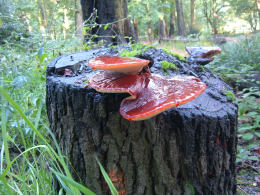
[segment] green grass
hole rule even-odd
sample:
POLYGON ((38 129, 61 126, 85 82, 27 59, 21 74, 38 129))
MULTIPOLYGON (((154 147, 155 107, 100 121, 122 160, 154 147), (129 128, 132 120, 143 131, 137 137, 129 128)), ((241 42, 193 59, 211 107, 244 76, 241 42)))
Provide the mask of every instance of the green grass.
POLYGON ((0 140, 0 194, 76 194, 95 194, 91 190, 74 180, 69 169, 69 160, 62 153, 54 137, 48 127, 49 126, 46 113, 45 100, 45 77, 47 64, 54 58, 62 54, 73 52, 83 49, 83 46, 78 39, 72 37, 70 40, 57 40, 59 41, 49 40, 42 41, 35 37, 30 37, 25 44, 18 42, 8 43, 0 46, 0 109, 0 125, 1 129, 0 140), (56 181, 61 185, 60 192, 57 192, 54 184, 56 181))

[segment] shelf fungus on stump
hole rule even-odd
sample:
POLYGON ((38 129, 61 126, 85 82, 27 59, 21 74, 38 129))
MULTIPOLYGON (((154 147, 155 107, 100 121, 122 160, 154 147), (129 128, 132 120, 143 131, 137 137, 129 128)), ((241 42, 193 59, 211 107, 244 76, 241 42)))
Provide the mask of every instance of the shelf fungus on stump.
POLYGON ((136 74, 142 70, 143 68, 144 67, 148 65, 150 61, 133 57, 129 57, 109 56, 99 56, 89 61, 89 65, 91 66, 93 70, 97 69, 101 69, 113 71, 118 72, 122 72, 126 74, 136 74))
POLYGON ((221 48, 217 47, 185 47, 186 51, 190 54, 189 59, 189 61, 199 63, 197 64, 205 65, 209 63, 214 60, 213 56, 214 56, 221 53, 221 48))
POLYGON ((101 71, 95 74, 89 81, 89 85, 97 91, 107 93, 129 93, 131 96, 124 99, 121 103, 120 112, 123 117, 129 120, 144 120, 152 117, 166 110, 188 102, 194 99, 206 90, 206 84, 200 81, 200 79, 192 76, 177 76, 169 78, 165 78, 160 75, 142 71, 142 69, 149 64, 149 61, 136 58, 127 58, 107 56, 103 57, 98 57, 89 61, 89 63, 92 68, 95 64, 95 68, 104 69, 105 71, 101 71), (133 74, 132 67, 138 71, 133 74), (130 67, 130 73, 128 67, 130 67), (112 71, 107 71, 108 70, 114 70, 112 71))

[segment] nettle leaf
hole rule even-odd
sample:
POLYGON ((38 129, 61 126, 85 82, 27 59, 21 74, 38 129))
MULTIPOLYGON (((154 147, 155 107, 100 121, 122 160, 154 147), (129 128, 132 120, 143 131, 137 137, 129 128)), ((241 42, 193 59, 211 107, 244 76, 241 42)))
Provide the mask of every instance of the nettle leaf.
POLYGON ((255 135, 259 137, 260 137, 260 132, 255 132, 255 135))
POLYGON ((248 159, 249 160, 258 161, 258 157, 256 156, 248 156, 247 160, 248 159))
POLYGON ((104 30, 106 30, 109 26, 109 24, 107 24, 104 26, 104 30))
POLYGON ((13 85, 20 88, 24 86, 30 79, 26 76, 17 76, 11 83, 11 85, 13 85))
POLYGON ((238 127, 238 131, 241 133, 244 133, 252 128, 250 125, 245 125, 247 126, 238 127))
POLYGON ((41 58, 44 52, 44 47, 42 45, 38 51, 38 59, 42 59, 41 58))
POLYGON ((38 51, 37 57, 40 63, 41 64, 47 56, 46 52, 45 54, 44 52, 44 48, 42 45, 38 51))
POLYGON ((257 112, 256 112, 250 112, 245 115, 252 117, 259 115, 258 114, 257 112))
POLYGON ((242 138, 245 140, 250 140, 255 136, 251 133, 246 133, 242 135, 242 138))

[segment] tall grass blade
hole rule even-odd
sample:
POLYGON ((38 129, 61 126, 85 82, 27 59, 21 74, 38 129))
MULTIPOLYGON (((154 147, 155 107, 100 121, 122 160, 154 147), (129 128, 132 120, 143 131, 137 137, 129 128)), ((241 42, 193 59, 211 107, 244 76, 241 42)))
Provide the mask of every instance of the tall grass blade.
POLYGON ((10 163, 9 151, 7 138, 6 125, 6 118, 5 113, 6 115, 5 105, 2 105, 1 120, 2 136, 3 141, 4 145, 5 157, 7 164, 11 164, 10 163))
POLYGON ((97 157, 95 157, 98 164, 100 168, 102 174, 109 187, 112 194, 114 195, 118 195, 118 193, 116 189, 108 175, 100 162, 97 157))
POLYGON ((51 170, 54 174, 65 182, 70 184, 71 185, 72 185, 78 189, 83 193, 86 195, 94 195, 96 194, 84 186, 76 182, 70 178, 63 175, 57 172, 52 169, 51 170))

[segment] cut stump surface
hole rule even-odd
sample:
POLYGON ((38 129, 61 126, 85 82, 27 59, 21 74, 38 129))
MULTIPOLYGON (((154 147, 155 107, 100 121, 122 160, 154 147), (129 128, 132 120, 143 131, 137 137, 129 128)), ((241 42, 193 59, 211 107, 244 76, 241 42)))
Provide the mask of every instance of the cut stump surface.
POLYGON ((47 94, 46 99, 48 116, 51 128, 54 133, 63 153, 68 156, 71 163, 71 171, 76 179, 97 194, 109 194, 109 190, 102 176, 95 158, 98 157, 120 194, 145 194, 150 195, 177 194, 235 194, 236 190, 235 173, 236 148, 237 140, 237 106, 224 94, 232 89, 218 77, 214 75, 205 68, 193 63, 180 61, 175 57, 155 48, 150 48, 137 57, 150 60, 150 72, 167 76, 184 75, 199 77, 207 86, 205 92, 192 101, 185 104, 168 110, 150 119, 142 121, 128 121, 120 115, 119 108, 122 101, 129 94, 113 94, 99 93, 87 85, 87 81, 95 72, 88 65, 88 61, 95 57, 105 55, 119 55, 123 48, 113 49, 98 49, 61 56, 50 63, 47 70, 47 94), (178 70, 169 69, 166 75, 161 66, 161 61, 167 61, 175 64, 178 70))

